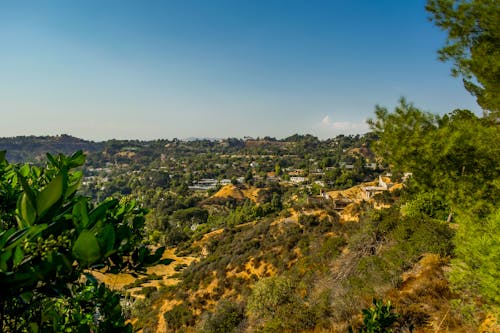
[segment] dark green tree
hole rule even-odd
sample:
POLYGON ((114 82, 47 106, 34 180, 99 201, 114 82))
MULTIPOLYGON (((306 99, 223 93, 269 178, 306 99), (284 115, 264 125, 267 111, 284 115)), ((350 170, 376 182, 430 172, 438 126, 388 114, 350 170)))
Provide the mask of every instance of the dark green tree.
POLYGON ((426 8, 431 15, 431 19, 434 23, 448 34, 445 46, 439 52, 439 60, 444 61, 453 61, 452 75, 456 77, 462 77, 465 87, 472 95, 476 96, 478 104, 485 110, 489 111, 494 118, 498 118, 500 113, 500 4, 497 0, 428 0, 426 8))
POLYGON ((493 281, 500 279, 500 271, 495 263, 492 267, 491 262, 499 262, 495 251, 500 237, 500 232, 497 207, 500 196, 500 127, 484 118, 479 118, 469 111, 458 110, 441 117, 423 112, 403 100, 392 114, 383 108, 377 108, 376 113, 377 118, 369 121, 371 128, 380 139, 375 145, 376 152, 389 163, 393 170, 408 171, 414 173, 407 185, 408 194, 404 212, 411 217, 426 216, 424 217, 457 222, 457 232, 454 240, 455 250, 451 280, 456 288, 461 290, 460 296, 474 298, 481 294, 483 304, 492 309, 500 315, 500 301, 497 296, 498 288, 493 287, 493 281))

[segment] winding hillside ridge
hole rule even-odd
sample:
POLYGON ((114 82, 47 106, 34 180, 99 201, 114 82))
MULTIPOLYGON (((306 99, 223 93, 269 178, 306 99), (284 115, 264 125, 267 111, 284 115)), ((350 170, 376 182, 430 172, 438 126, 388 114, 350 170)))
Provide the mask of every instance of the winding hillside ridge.
POLYGON ((65 135, 0 138, 0 333, 78 332, 94 333, 500 333, 500 0, 350 1, 145 1, 121 0, 99 4, 95 1, 5 1, 0 3, 0 40, 6 47, 0 54, 0 132, 7 134, 62 130, 94 138, 134 136, 97 142, 65 135), (399 88, 415 87, 424 111, 403 96, 390 107, 377 104, 369 115, 367 105, 389 100, 399 88), (448 63, 452 75, 447 79, 430 63, 437 39, 445 40, 437 58, 448 63), (425 26, 430 19, 442 32, 425 26), (459 77, 465 91, 450 80, 459 77), (260 136, 227 137, 239 133, 260 136))
MULTIPOLYGON (((462 321, 450 302, 454 295, 448 285, 445 272, 448 268, 449 238, 452 231, 442 226, 440 244, 426 227, 403 219, 398 209, 399 193, 404 187, 395 184, 396 190, 385 192, 385 197, 376 195, 368 200, 363 200, 362 187, 379 185, 378 181, 361 184, 347 190, 334 192, 331 200, 347 197, 356 200, 342 210, 332 210, 329 202, 324 200, 324 206, 301 204, 297 196, 292 199, 295 206, 281 211, 278 215, 261 218, 231 227, 224 227, 204 234, 183 251, 199 258, 174 277, 177 282, 175 289, 160 283, 152 298, 157 300, 147 316, 150 320, 139 319, 136 325, 158 332, 185 330, 192 332, 204 331, 213 326, 217 317, 229 315, 239 319, 231 323, 233 332, 253 332, 257 330, 315 332, 345 332, 349 326, 361 326, 359 306, 369 307, 372 297, 391 300, 400 316, 397 325, 403 331, 411 328, 416 332, 432 332, 444 330, 451 332, 466 332, 470 327, 462 321), (279 301, 273 305, 273 314, 266 314, 265 305, 254 305, 256 293, 262 288, 272 293, 278 292, 279 301), (266 284, 286 284, 288 289, 278 291, 266 284), (343 214, 352 215, 354 219, 344 218, 343 214), (388 195, 393 204, 387 205, 388 195)), ((215 196, 243 195, 232 185, 228 185, 215 196)), ((388 178, 382 178, 384 182, 392 184, 388 178)))
MULTIPOLYGON (((366 160, 368 147, 379 142, 367 141, 367 137, 351 137, 352 149, 345 146, 347 139, 310 142, 307 159, 298 135, 289 144, 266 146, 265 141, 256 145, 229 147, 224 142, 108 141, 101 150, 88 153, 89 165, 77 171, 71 181, 82 180, 82 187, 78 193, 96 202, 109 195, 119 200, 104 201, 129 204, 144 217, 125 221, 128 228, 143 222, 135 237, 143 248, 123 258, 140 261, 141 253, 166 248, 159 261, 139 271, 130 266, 123 270, 100 265, 86 271, 111 292, 121 295, 120 303, 126 318, 136 331, 149 332, 341 332, 364 329, 368 314, 386 315, 392 321, 386 325, 396 332, 467 332, 479 329, 494 331, 498 325, 495 309, 478 294, 460 292, 450 275, 456 271, 456 235, 462 231, 454 220, 460 211, 454 208, 453 214, 444 198, 467 178, 458 178, 449 183, 421 183, 433 179, 426 169, 405 168, 394 172, 386 165, 366 160), (201 180, 214 185, 205 187, 195 186, 201 180), (328 155, 332 150, 340 153, 334 158, 328 155), (421 192, 431 187, 434 192, 421 192), (287 155, 278 150, 287 148, 287 155)), ((493 192, 480 192, 482 205, 473 208, 487 216, 485 227, 494 236, 495 216, 490 214, 493 192)), ((28 168, 38 177, 41 163, 36 163, 28 168)), ((84 163, 84 155, 80 152, 70 158, 84 163)), ((79 207, 70 210, 77 218, 83 209, 79 207)), ((497 155, 480 153, 480 157, 487 160, 497 155)), ((10 206, 16 209, 18 200, 10 200, 10 206)), ((482 275, 486 281, 491 281, 489 275, 482 275)), ((496 246, 492 240, 487 248, 496 246)), ((112 241, 113 233, 106 235, 112 241)))
POLYGON ((60 153, 68 155, 80 150, 87 152, 96 152, 102 150, 103 146, 103 143, 98 143, 81 139, 68 135, 63 134, 56 136, 22 136, 6 138, 0 138, 0 150, 7 150, 6 159, 14 163, 30 161, 32 162, 37 161, 39 162, 45 159, 46 152, 55 155, 60 153))

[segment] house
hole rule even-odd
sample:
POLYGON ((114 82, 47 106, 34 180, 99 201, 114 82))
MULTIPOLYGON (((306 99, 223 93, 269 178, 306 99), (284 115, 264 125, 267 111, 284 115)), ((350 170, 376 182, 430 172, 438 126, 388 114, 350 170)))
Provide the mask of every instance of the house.
POLYGON ((200 181, 194 182, 192 186, 188 186, 189 189, 192 190, 209 190, 217 188, 218 182, 216 179, 201 179, 200 181))
POLYGON ((378 185, 376 186, 365 186, 361 188, 362 190, 362 196, 364 200, 368 200, 374 196, 375 195, 384 191, 386 191, 393 185, 391 184, 389 179, 384 180, 381 175, 380 177, 379 175, 378 185))
POLYGON ((295 177, 290 177, 290 181, 293 183, 297 184, 305 182, 308 179, 305 177, 293 176, 295 177))

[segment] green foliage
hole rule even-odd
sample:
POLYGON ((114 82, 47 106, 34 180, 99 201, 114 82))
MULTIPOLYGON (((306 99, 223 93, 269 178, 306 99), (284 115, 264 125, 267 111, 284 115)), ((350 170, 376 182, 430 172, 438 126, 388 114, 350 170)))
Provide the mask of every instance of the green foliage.
POLYGON ((500 111, 500 45, 500 6, 497 0, 428 0, 426 8, 431 13, 431 18, 437 26, 448 33, 446 45, 439 51, 439 60, 444 61, 453 61, 452 74, 463 78, 465 88, 473 95, 477 97, 478 104, 484 109, 492 112, 493 119, 498 118, 500 111))
POLYGON ((459 290, 468 290, 473 293, 478 292, 485 297, 488 301, 490 309, 498 316, 500 316, 500 286, 498 282, 500 279, 500 271, 498 265, 500 261, 500 209, 498 209, 484 219, 479 220, 476 216, 465 216, 458 221, 459 225, 455 241, 457 258, 452 261, 454 269, 450 277, 451 280, 459 290))
POLYGON ((500 147, 490 142, 500 142, 500 128, 476 116, 469 111, 457 110, 441 118, 421 111, 402 100, 393 113, 389 113, 387 109, 377 107, 375 120, 369 120, 371 128, 381 138, 375 145, 376 152, 397 171, 411 171, 413 175, 410 184, 414 192, 428 192, 427 195, 439 199, 442 210, 449 206, 448 211, 462 207, 463 210, 472 209, 482 215, 492 209, 494 200, 500 196, 500 190, 497 181, 499 175, 500 147))
POLYGON ((84 164, 85 157, 80 151, 69 157, 47 155, 48 165, 44 168, 28 165, 19 166, 11 165, 4 161, 0 162, 0 188, 4 189, 0 194, 0 202, 6 202, 0 213, 3 222, 0 233, 0 324, 4 332, 31 331, 70 331, 79 327, 77 332, 101 332, 130 330, 129 325, 124 324, 118 295, 101 286, 89 275, 83 273, 90 267, 107 267, 109 271, 138 270, 161 259, 163 248, 153 254, 141 243, 145 211, 137 207, 134 201, 109 199, 99 204, 92 203, 89 198, 80 196, 76 193, 82 177, 82 172, 72 170, 84 164), (13 224, 12 217, 18 222, 13 224))
MULTIPOLYGON (((381 300, 373 299, 373 306, 368 309, 362 309, 363 317, 363 324, 358 333, 388 333, 393 332, 391 328, 396 321, 398 317, 398 315, 392 312, 393 308, 390 301, 388 301, 385 303, 381 300)), ((351 327, 348 331, 352 332, 351 327)))
POLYGON ((186 326, 193 325, 195 320, 194 316, 192 312, 188 306, 184 304, 175 305, 170 311, 164 313, 163 315, 167 324, 167 327, 175 330, 179 330, 181 328, 186 326))
POLYGON ((292 330, 296 331, 314 327, 316 318, 312 310, 296 292, 296 288, 290 279, 284 276, 275 276, 260 280, 256 283, 248 300, 247 305, 247 312, 250 318, 260 323, 258 330, 266 332, 279 332, 288 330, 292 330))
POLYGON ((402 100, 400 105, 393 114, 384 109, 378 108, 376 112, 377 119, 370 122, 371 127, 380 138, 376 145, 377 152, 398 171, 411 171, 413 175, 407 185, 406 204, 403 209, 408 221, 423 221, 425 227, 417 230, 415 234, 433 240, 438 245, 440 238, 449 234, 442 226, 443 221, 452 221, 458 224, 458 232, 454 241, 456 257, 452 264, 451 280, 456 287, 471 294, 475 292, 483 298, 483 304, 487 307, 498 308, 498 298, 493 296, 497 291, 492 285, 498 276, 498 265, 489 263, 499 261, 488 252, 500 238, 500 229, 496 227, 498 220, 495 216, 500 195, 500 155, 500 127, 485 119, 479 119, 469 111, 457 110, 447 115, 440 117, 424 113, 402 100))
POLYGON ((251 295, 248 301, 247 308, 248 311, 251 316, 262 317, 274 317, 279 306, 284 304, 293 303, 295 298, 291 281, 288 279, 281 277, 271 277, 269 278, 260 280, 254 287, 251 295))
POLYGON ((385 162, 391 164, 398 171, 411 170, 418 178, 422 172, 422 179, 433 171, 428 165, 424 165, 431 156, 427 155, 428 141, 428 136, 436 130, 437 126, 437 117, 425 112, 419 110, 411 104, 407 103, 405 99, 401 99, 399 104, 391 114, 385 107, 377 106, 375 112, 376 118, 367 120, 370 126, 375 135, 379 137, 378 141, 374 143, 374 148, 377 153, 384 158, 385 162))
POLYGON ((207 210, 196 207, 190 207, 192 208, 183 209, 175 211, 172 215, 172 219, 174 222, 185 223, 189 223, 193 224, 194 223, 201 224, 207 222, 208 214, 207 210))
POLYGON ((209 315, 202 328, 202 332, 207 333, 227 333, 234 332, 235 330, 242 321, 244 317, 243 307, 233 302, 225 300, 223 300, 218 303, 214 313, 209 315))

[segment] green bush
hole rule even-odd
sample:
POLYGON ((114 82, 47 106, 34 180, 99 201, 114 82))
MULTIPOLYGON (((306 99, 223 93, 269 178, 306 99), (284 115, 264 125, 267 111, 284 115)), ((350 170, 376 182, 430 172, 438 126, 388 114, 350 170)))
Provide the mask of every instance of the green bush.
POLYGON ((202 328, 202 332, 207 333, 227 333, 234 332, 235 330, 244 318, 244 310, 242 306, 233 302, 227 300, 223 300, 218 303, 214 313, 209 315, 202 328))
POLYGON ((195 321, 195 318, 192 312, 188 306, 184 304, 180 304, 175 306, 169 311, 164 313, 163 315, 167 324, 167 327, 172 329, 177 330, 181 329, 182 327, 189 326, 193 325, 195 321))
MULTIPOLYGON (((385 303, 381 300, 373 299, 373 306, 367 309, 362 309, 363 317, 363 325, 359 328, 358 333, 387 333, 392 332, 392 327, 398 318, 397 314, 393 313, 393 307, 390 301, 388 301, 385 303)), ((349 328, 349 332, 353 332, 352 328, 349 328)))
POLYGON ((131 331, 131 325, 124 322, 118 295, 99 283, 88 273, 88 269, 106 267, 111 273, 126 270, 139 270, 160 260, 164 249, 160 248, 153 255, 142 242, 145 210, 137 207, 135 201, 107 199, 96 204, 77 193, 82 177, 82 171, 74 171, 84 163, 85 157, 81 151, 69 157, 47 155, 48 161, 47 166, 42 168, 27 164, 21 166, 9 164, 4 158, 5 154, 0 152, 0 218, 1 222, 0 237, 0 327, 3 332, 71 331, 92 332, 131 331))

